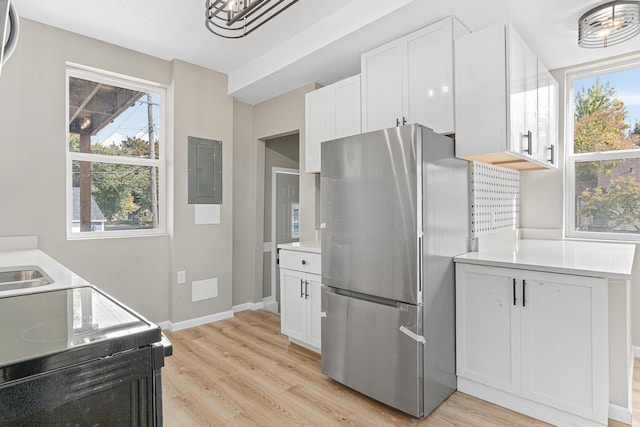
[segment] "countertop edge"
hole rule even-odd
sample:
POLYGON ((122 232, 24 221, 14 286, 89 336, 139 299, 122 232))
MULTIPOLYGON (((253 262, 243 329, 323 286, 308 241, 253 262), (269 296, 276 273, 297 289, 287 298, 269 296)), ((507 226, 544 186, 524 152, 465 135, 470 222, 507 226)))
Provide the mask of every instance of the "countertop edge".
POLYGON ((278 244, 277 247, 279 249, 295 251, 316 253, 320 254, 321 252, 320 241, 301 241, 303 242, 284 243, 278 244))
POLYGON ((566 268, 550 266, 546 265, 520 262, 516 263, 507 262, 482 259, 455 257, 453 262, 460 263, 486 266, 491 267, 497 267, 545 272, 564 274, 611 279, 632 280, 632 274, 626 274, 613 272, 566 268))

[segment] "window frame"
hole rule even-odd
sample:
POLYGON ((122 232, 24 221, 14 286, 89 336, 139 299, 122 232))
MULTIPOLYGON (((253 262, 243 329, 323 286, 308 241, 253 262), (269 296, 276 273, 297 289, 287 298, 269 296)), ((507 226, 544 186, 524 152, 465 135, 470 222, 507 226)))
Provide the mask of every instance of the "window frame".
POLYGON ((596 64, 570 69, 565 73, 565 92, 566 96, 565 111, 565 176, 564 180, 565 188, 565 200, 564 219, 565 234, 566 238, 605 241, 640 241, 640 234, 585 231, 576 231, 576 208, 575 204, 576 192, 575 171, 577 163, 600 161, 618 159, 627 159, 640 158, 640 149, 585 153, 574 153, 574 111, 575 107, 574 86, 575 81, 581 79, 640 67, 640 55, 635 55, 630 57, 600 62, 596 64))
POLYGON ((67 63, 65 77, 65 110, 66 192, 66 211, 65 215, 67 240, 77 240, 152 236, 165 235, 167 231, 167 183, 166 152, 167 143, 166 132, 166 110, 167 88, 163 85, 123 75, 74 64, 67 63), (151 93, 158 96, 159 102, 159 124, 158 159, 118 156, 84 153, 70 151, 69 142, 69 81, 71 77, 83 79, 133 90, 151 93), (74 161, 87 161, 93 163, 106 163, 158 168, 158 229, 139 229, 108 231, 95 231, 73 232, 73 191, 72 187, 73 179, 72 174, 74 161))

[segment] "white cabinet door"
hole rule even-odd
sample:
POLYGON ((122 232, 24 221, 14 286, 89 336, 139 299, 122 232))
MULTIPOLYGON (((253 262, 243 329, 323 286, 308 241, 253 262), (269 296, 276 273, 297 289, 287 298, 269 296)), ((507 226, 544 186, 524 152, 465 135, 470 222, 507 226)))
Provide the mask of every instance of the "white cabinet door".
POLYGON ((403 90, 403 48, 401 42, 395 41, 365 53, 361 56, 362 116, 362 131, 365 132, 397 126, 397 119, 402 122, 403 106, 403 100, 402 96, 403 90))
POLYGON ((360 74, 308 93, 305 96, 305 173, 319 173, 321 169, 321 143, 332 139, 359 134, 361 127, 361 121, 360 74))
POLYGON ((519 392, 520 367, 518 362, 519 350, 519 329, 513 326, 519 324, 518 317, 520 312, 514 302, 514 277, 510 270, 500 269, 462 264, 456 264, 457 364, 457 375, 509 392, 519 392))
POLYGON ((323 88, 315 91, 310 92, 305 95, 305 173, 320 172, 320 153, 321 142, 332 139, 329 121, 329 106, 331 101, 329 98, 329 91, 323 88))
POLYGON ((555 167, 556 166, 557 156, 558 119, 559 85, 540 61, 538 61, 538 127, 537 152, 536 159, 541 162, 545 162, 555 167))
POLYGON ((308 312, 307 323, 307 343, 317 348, 321 348, 321 276, 317 275, 307 274, 306 280, 308 281, 308 291, 307 308, 308 312))
POLYGON ((605 309, 607 298, 607 283, 605 279, 555 274, 529 272, 525 278, 525 305, 521 307, 522 365, 522 395, 529 399, 591 419, 599 420, 606 424, 608 394, 604 392, 608 387, 606 372, 608 368, 606 338, 607 313, 605 309))
POLYGON ((333 122, 333 138, 340 138, 361 133, 361 79, 359 74, 331 85, 333 93, 333 104, 330 112, 333 122))
POLYGON ((304 297, 305 291, 304 281, 307 274, 300 272, 281 268, 281 332, 290 337, 302 341, 306 341, 307 319, 307 303, 304 297))
POLYGON ((508 27, 507 31, 508 35, 509 84, 510 144, 510 149, 516 153, 534 157, 534 149, 538 137, 537 132, 537 65, 538 61, 536 57, 515 31, 508 27))
POLYGON ((416 123, 424 125, 432 129, 437 133, 454 133, 453 90, 453 44, 451 19, 446 19, 409 35, 405 37, 406 61, 404 80, 404 115, 409 123, 416 123))

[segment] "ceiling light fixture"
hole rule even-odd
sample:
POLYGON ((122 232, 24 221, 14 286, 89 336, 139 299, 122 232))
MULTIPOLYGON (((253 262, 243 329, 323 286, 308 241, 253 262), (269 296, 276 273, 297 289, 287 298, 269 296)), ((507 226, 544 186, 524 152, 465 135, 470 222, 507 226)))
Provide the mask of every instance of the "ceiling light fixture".
POLYGON ((226 38, 241 38, 246 36, 267 22, 298 1, 299 0, 206 0, 206 8, 205 13, 206 17, 205 24, 208 30, 217 35, 226 38))
POLYGON ((640 2, 636 1, 613 1, 608 3, 601 5, 589 11, 580 17, 578 24, 579 28, 578 45, 585 48, 596 48, 612 46, 623 42, 630 39, 640 33, 640 2))

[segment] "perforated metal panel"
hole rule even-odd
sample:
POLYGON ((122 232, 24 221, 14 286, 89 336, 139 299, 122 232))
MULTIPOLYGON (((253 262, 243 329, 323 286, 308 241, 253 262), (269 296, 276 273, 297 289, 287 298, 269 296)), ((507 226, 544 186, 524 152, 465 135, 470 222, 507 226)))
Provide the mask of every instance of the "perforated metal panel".
POLYGON ((520 200, 519 187, 519 172, 501 167, 483 163, 473 162, 470 165, 471 228, 471 239, 500 231, 513 230, 519 227, 520 200))

